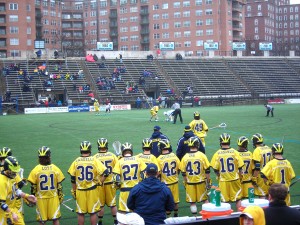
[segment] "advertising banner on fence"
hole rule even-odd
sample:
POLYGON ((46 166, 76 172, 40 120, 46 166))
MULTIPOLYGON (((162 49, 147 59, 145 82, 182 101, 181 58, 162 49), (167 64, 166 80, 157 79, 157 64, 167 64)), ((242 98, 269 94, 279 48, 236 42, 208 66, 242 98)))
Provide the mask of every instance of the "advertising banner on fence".
MULTIPOLYGON (((119 111, 120 110, 131 110, 131 105, 129 104, 125 104, 127 105, 111 105, 111 111, 115 110, 119 111)), ((101 105, 100 107, 100 111, 106 111, 106 105, 101 105)), ((90 106, 90 111, 95 111, 94 106, 90 106)))
POLYGON ((68 112, 68 107, 41 107, 39 108, 25 108, 24 110, 24 114, 31 114, 48 113, 59 113, 68 112))
POLYGON ((68 109, 69 112, 89 112, 89 106, 69 106, 68 109))
POLYGON ((282 98, 277 98, 273 99, 269 99, 268 101, 268 104, 284 104, 285 102, 286 101, 282 98))

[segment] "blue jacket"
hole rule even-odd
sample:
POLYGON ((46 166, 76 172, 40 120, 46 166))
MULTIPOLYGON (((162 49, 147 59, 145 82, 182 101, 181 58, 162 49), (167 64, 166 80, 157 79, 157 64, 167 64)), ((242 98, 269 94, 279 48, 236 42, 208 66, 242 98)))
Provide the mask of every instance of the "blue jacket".
MULTIPOLYGON (((166 139, 170 140, 169 139, 166 135, 163 134, 159 131, 154 131, 151 137, 150 138, 153 142, 151 153, 152 154, 157 157, 161 154, 160 153, 158 147, 158 142, 162 139, 166 139)), ((170 153, 172 151, 171 149, 170 153)))
MULTIPOLYGON (((186 153, 190 151, 189 147, 188 146, 187 142, 190 137, 192 137, 196 136, 192 131, 188 131, 183 134, 183 137, 182 137, 178 140, 176 153, 177 157, 181 160, 186 153)), ((199 138, 200 143, 199 150, 205 154, 205 148, 202 143, 200 139, 199 138)))
POLYGON ((155 177, 148 177, 140 183, 131 189, 127 202, 128 208, 132 210, 141 216, 144 220, 146 225, 153 225, 164 224, 164 220, 166 219, 166 211, 174 211, 174 200, 170 190, 167 186, 155 177))

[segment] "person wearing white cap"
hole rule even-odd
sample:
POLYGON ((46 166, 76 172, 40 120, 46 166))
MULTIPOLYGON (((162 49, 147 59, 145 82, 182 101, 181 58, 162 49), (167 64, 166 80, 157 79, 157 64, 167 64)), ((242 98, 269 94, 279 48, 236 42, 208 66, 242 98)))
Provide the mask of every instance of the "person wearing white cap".
POLYGON ((258 206, 249 206, 245 208, 240 216, 240 225, 264 225, 266 224, 265 219, 264 212, 262 208, 258 206))
POLYGON ((124 214, 126 213, 119 213, 118 211, 117 216, 117 218, 119 225, 145 225, 144 219, 139 215, 136 213, 130 213, 124 214))

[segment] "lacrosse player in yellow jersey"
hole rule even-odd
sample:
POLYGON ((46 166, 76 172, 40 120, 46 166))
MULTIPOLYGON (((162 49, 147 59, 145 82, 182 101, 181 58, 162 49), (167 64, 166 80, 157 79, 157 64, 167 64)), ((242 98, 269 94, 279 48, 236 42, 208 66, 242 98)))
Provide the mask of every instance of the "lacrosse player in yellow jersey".
POLYGON ((188 144, 190 151, 185 154, 181 161, 180 165, 180 169, 182 173, 184 180, 184 184, 186 191, 186 202, 190 204, 190 208, 192 215, 196 216, 198 211, 196 204, 198 202, 208 202, 207 191, 211 188, 210 169, 210 164, 205 154, 199 151, 198 150, 200 145, 200 141, 198 137, 194 136, 188 139, 188 144))
POLYGON ((92 147, 90 141, 83 141, 80 145, 80 150, 81 156, 76 159, 71 165, 68 171, 71 177, 71 181, 72 187, 71 192, 73 196, 76 201, 76 209, 78 221, 78 225, 84 225, 85 214, 90 214, 90 223, 93 225, 97 225, 97 213, 101 210, 101 206, 98 187, 99 185, 103 185, 104 180, 108 175, 108 171, 104 164, 91 155, 91 151, 92 147))
POLYGON ((53 225, 60 225, 59 220, 61 216, 60 209, 60 204, 63 200, 64 195, 62 189, 62 183, 65 177, 60 169, 55 165, 51 163, 51 152, 49 147, 43 145, 38 151, 39 164, 31 171, 29 175, 28 180, 31 184, 31 193, 37 197, 37 206, 36 210, 37 214, 37 220, 41 225, 46 223, 48 221, 53 221, 53 225))
POLYGON ((100 115, 100 105, 97 99, 94 99, 94 103, 95 115, 100 115))
POLYGON ((242 136, 238 138, 237 142, 239 155, 241 156, 244 162, 243 175, 244 176, 240 177, 241 181, 242 194, 242 198, 248 198, 248 188, 251 187, 252 187, 252 175, 254 167, 252 160, 252 154, 249 150, 248 152, 248 145, 249 141, 247 137, 243 136, 242 136))
POLYGON ((0 174, 0 225, 12 225, 10 224, 18 225, 25 225, 23 217, 20 211, 16 207, 16 198, 23 198, 32 203, 36 203, 36 197, 23 192, 18 188, 15 177, 16 179, 17 174, 21 169, 18 161, 15 157, 9 156, 4 159, 3 170, 0 174))
POLYGON ((102 222, 104 214, 104 209, 105 203, 111 209, 111 213, 113 217, 114 221, 114 224, 118 224, 118 222, 116 218, 117 211, 116 202, 116 190, 114 186, 113 185, 113 175, 112 171, 114 167, 118 160, 116 155, 110 152, 108 152, 108 140, 105 138, 100 138, 97 142, 98 148, 98 152, 94 157, 103 163, 106 167, 108 171, 108 175, 105 180, 102 186, 98 186, 100 198, 101 206, 101 210, 98 214, 99 222, 98 220, 98 225, 102 225, 102 222))
POLYGON ((207 136, 208 128, 208 127, 204 120, 200 119, 200 113, 198 112, 194 112, 194 120, 189 123, 189 125, 194 133, 196 135, 200 138, 203 145, 205 148, 205 137, 207 136))
POLYGON ((167 139, 161 139, 158 144, 159 150, 161 154, 157 159, 159 166, 159 170, 161 171, 160 176, 161 181, 167 185, 171 191, 171 192, 173 196, 175 205, 174 210, 174 217, 178 217, 178 205, 180 201, 179 197, 179 193, 178 178, 180 170, 180 161, 176 155, 176 154, 172 153, 172 147, 170 141, 167 139))
POLYGON ((151 139, 149 138, 144 138, 142 141, 142 145, 143 153, 138 154, 137 157, 141 160, 147 165, 150 163, 153 163, 157 165, 158 166, 157 158, 152 154, 151 153, 153 143, 151 139))
POLYGON ((120 189, 120 192, 118 206, 118 210, 122 212, 128 212, 130 211, 127 205, 127 200, 131 189, 141 180, 144 175, 143 173, 146 168, 146 164, 136 156, 133 156, 133 151, 132 144, 125 142, 121 147, 122 155, 123 157, 118 161, 113 169, 115 186, 120 189))
POLYGON ((254 172, 252 178, 252 185, 253 183, 255 195, 260 197, 261 198, 267 198, 269 186, 265 184, 264 180, 261 176, 260 172, 264 167, 273 157, 271 148, 263 143, 264 139, 262 135, 258 133, 257 133, 252 136, 252 140, 254 149, 253 154, 254 172))
MULTIPOLYGON (((5 159, 9 156, 12 156, 12 150, 8 147, 3 147, 1 151, 0 149, 0 172, 2 171, 4 167, 4 163, 5 159)), ((23 171, 24 171, 21 167, 20 170, 17 174, 15 178, 15 180, 19 189, 22 189, 27 183, 26 179, 24 178, 23 177, 23 171)), ((23 215, 23 203, 21 198, 16 198, 15 204, 15 208, 17 208, 23 215)), ((26 202, 28 203, 27 200, 26 202)))
MULTIPOLYGON (((271 147, 274 158, 265 165, 265 166, 261 171, 261 175, 264 180, 266 184, 271 185, 274 183, 278 183, 283 184, 289 189, 291 182, 291 180, 295 178, 295 173, 291 164, 287 159, 283 158, 283 145, 280 143, 276 143, 271 147)), ((290 196, 289 191, 288 194, 285 200, 287 205, 291 205, 290 196)))
POLYGON ((222 195, 221 200, 224 202, 236 202, 236 208, 239 208, 241 205, 241 184, 240 179, 243 175, 243 170, 244 164, 243 160, 239 154, 236 150, 230 147, 230 135, 226 133, 221 134, 219 139, 221 148, 214 154, 211 163, 211 167, 213 168, 219 182, 219 187, 222 195))
POLYGON ((157 115, 159 110, 159 106, 153 106, 150 110, 150 115, 151 115, 150 119, 150 123, 154 117, 156 122, 157 121, 159 120, 158 115, 157 115))

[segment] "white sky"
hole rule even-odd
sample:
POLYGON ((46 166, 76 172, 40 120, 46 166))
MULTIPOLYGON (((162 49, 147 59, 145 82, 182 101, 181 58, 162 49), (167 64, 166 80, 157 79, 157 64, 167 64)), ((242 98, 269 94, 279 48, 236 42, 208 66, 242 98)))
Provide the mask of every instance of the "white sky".
POLYGON ((300 4, 300 0, 291 0, 291 2, 290 0, 291 4, 300 4))

